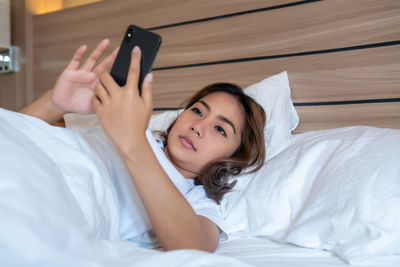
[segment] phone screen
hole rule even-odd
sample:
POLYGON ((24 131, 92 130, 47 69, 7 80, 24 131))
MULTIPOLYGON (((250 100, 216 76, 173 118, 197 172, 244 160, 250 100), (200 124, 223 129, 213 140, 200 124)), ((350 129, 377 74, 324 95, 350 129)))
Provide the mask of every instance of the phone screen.
POLYGON ((134 25, 130 25, 127 29, 124 36, 116 58, 110 73, 119 86, 125 86, 129 69, 131 56, 131 51, 136 45, 140 47, 141 51, 141 65, 139 82, 138 86, 140 95, 144 77, 150 72, 156 56, 162 41, 161 37, 157 34, 141 28, 134 25))

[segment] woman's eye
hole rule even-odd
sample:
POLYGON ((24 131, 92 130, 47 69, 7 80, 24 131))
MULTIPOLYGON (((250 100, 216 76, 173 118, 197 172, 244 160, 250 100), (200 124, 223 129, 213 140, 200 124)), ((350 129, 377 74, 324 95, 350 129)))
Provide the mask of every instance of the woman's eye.
POLYGON ((192 107, 192 111, 199 115, 201 117, 202 117, 202 113, 201 112, 198 108, 194 107, 193 109, 192 107))
POLYGON ((226 132, 225 131, 222 127, 218 126, 216 126, 217 131, 224 136, 226 136, 226 132))

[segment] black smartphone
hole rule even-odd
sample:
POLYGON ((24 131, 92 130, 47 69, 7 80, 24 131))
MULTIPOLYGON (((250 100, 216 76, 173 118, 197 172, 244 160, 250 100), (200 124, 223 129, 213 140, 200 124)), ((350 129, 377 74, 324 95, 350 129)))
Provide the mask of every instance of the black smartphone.
POLYGON ((141 51, 141 65, 139 82, 138 86, 140 95, 143 81, 146 75, 150 72, 160 46, 162 40, 160 35, 134 25, 130 25, 127 29, 115 60, 110 73, 119 86, 125 86, 131 59, 131 51, 136 45, 140 47, 141 51))

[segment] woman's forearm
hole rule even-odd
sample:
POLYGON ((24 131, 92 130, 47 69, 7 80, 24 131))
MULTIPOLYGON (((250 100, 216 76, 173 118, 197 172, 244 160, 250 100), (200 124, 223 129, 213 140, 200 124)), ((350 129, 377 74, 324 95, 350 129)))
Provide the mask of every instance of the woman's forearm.
POLYGON ((32 103, 21 109, 19 112, 25 114, 39 118, 51 124, 55 123, 61 119, 65 113, 65 111, 56 105, 52 100, 52 94, 53 90, 49 90, 43 95, 32 103))
POLYGON ((145 138, 140 153, 121 152, 125 164, 130 172, 132 179, 143 202, 153 227, 164 250, 183 249, 197 249, 211 251, 215 250, 215 245, 208 241, 199 219, 185 198, 178 190, 168 177, 157 160, 145 138))

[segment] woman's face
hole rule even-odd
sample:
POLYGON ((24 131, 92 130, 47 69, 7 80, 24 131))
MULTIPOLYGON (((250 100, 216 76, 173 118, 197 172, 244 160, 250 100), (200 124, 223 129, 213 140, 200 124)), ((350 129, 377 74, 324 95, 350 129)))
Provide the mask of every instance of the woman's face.
POLYGON ((166 155, 175 167, 187 178, 192 178, 196 176, 205 165, 216 160, 229 157, 234 153, 241 143, 241 136, 244 123, 244 117, 243 108, 236 98, 229 94, 221 92, 208 94, 182 113, 177 119, 168 136, 168 144, 165 150, 166 155))

